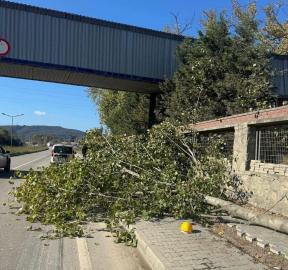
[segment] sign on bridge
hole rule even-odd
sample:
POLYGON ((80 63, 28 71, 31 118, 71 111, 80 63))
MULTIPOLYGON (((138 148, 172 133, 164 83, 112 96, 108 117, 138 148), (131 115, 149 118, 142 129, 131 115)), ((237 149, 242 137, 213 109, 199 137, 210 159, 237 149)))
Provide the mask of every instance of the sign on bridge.
POLYGON ((10 51, 10 44, 4 39, 0 38, 0 56, 3 56, 7 55, 10 51))

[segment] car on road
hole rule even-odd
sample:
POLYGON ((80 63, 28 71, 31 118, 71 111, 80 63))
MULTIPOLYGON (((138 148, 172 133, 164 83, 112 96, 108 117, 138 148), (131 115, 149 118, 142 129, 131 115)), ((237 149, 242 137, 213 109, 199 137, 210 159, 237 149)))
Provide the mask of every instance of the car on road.
POLYGON ((11 163, 11 159, 9 153, 10 153, 9 151, 5 151, 1 145, 0 147, 0 168, 4 168, 4 169, 5 172, 9 172, 10 170, 11 163))
POLYGON ((63 162, 67 162, 74 158, 76 153, 74 150, 72 145, 55 144, 52 149, 51 159, 51 163, 63 162))

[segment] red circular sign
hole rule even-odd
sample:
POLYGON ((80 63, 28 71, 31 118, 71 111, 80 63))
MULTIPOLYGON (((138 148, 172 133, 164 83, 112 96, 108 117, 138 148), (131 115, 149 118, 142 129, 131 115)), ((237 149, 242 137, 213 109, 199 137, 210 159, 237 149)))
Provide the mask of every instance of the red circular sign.
POLYGON ((10 44, 4 39, 0 38, 0 56, 4 56, 8 54, 10 51, 10 44))

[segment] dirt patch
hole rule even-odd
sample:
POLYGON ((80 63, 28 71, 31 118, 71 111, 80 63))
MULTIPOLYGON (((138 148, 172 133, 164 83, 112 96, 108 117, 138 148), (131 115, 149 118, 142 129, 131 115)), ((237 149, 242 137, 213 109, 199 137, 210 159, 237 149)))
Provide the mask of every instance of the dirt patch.
POLYGON ((288 259, 282 257, 271 252, 269 248, 262 248, 256 245, 256 243, 252 243, 246 240, 245 238, 237 236, 237 231, 235 227, 231 228, 225 224, 221 223, 215 223, 211 228, 211 232, 215 235, 219 237, 224 238, 228 240, 228 245, 232 244, 242 252, 251 256, 254 258, 255 262, 260 262, 272 269, 287 270, 288 268, 288 259))

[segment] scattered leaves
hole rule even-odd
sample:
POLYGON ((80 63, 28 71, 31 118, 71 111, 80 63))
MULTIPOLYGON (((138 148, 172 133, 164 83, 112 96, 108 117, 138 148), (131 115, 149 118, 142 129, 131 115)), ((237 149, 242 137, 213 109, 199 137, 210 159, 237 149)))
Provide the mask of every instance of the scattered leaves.
POLYGON ((219 235, 223 235, 225 232, 223 227, 221 227, 219 232, 218 233, 219 235))

